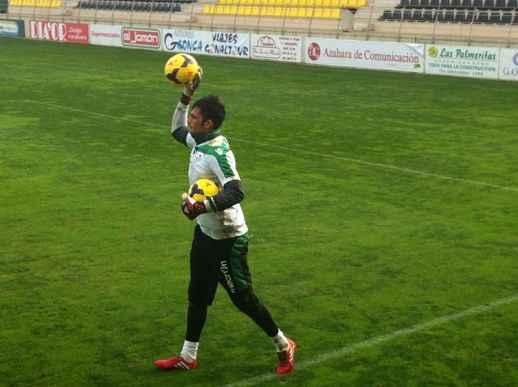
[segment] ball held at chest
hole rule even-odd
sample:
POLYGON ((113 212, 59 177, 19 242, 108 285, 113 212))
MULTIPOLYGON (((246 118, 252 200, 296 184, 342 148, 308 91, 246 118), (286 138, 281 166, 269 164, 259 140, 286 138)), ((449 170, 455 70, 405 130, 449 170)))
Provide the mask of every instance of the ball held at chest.
POLYGON ((201 178, 191 185, 189 189, 188 193, 191 198, 197 202, 202 202, 206 199, 210 197, 214 196, 218 194, 220 190, 219 186, 213 181, 205 178, 201 178))

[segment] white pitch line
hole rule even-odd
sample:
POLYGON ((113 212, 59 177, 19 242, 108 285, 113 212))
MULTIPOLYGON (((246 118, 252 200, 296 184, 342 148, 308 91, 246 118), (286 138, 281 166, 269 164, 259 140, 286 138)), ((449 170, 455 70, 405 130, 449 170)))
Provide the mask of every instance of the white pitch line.
MULTIPOLYGON (((409 336, 413 334, 468 317, 478 315, 492 310, 500 306, 507 305, 518 301, 518 294, 510 297, 500 299, 487 304, 476 306, 457 313, 441 317, 387 334, 379 336, 341 348, 337 350, 314 356, 312 359, 296 363, 296 371, 318 365, 327 361, 340 358, 354 353, 365 348, 373 347, 401 337, 409 336)), ((273 372, 250 378, 226 385, 225 387, 232 387, 251 386, 270 381, 279 377, 273 372)))
POLYGON ((373 162, 352 158, 317 152, 312 151, 295 147, 287 147, 282 145, 258 143, 254 141, 239 139, 235 139, 235 141, 270 147, 273 147, 284 151, 304 153, 305 154, 319 157, 345 161, 363 165, 385 169, 395 170, 395 171, 427 177, 432 177, 440 179, 454 181, 491 188, 515 192, 518 192, 518 188, 514 187, 498 185, 490 183, 474 180, 454 177, 411 169, 388 164, 373 162))
MULTIPOLYGON (((387 164, 368 161, 312 151, 291 146, 289 147, 275 144, 265 143, 237 138, 232 141, 256 145, 259 146, 278 149, 284 152, 288 151, 308 155, 337 160, 345 161, 362 165, 401 172, 425 177, 430 177, 445 180, 458 182, 495 189, 513 192, 518 192, 518 188, 516 187, 493 184, 481 181, 454 177, 433 173, 387 164)), ((71 111, 79 112, 89 114, 121 121, 125 121, 140 124, 146 126, 153 126, 160 127, 163 125, 158 125, 148 122, 127 118, 115 116, 109 114, 99 113, 41 101, 31 100, 23 100, 25 101, 53 107, 60 109, 67 109, 71 111)))

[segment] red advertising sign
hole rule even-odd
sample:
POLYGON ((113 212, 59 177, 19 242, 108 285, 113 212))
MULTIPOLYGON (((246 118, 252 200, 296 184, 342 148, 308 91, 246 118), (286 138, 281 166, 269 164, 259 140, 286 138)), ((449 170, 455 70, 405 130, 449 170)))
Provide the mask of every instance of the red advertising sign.
POLYGON ((124 46, 135 47, 147 48, 158 49, 160 48, 160 34, 159 30, 151 29, 124 28, 123 28, 122 35, 122 42, 124 46))
POLYGON ((53 22, 46 21, 30 21, 30 36, 32 39, 45 40, 84 44, 88 44, 89 28, 89 24, 53 22))
POLYGON ((82 44, 88 44, 89 34, 89 24, 71 23, 65 23, 66 32, 65 33, 65 42, 75 43, 82 44))

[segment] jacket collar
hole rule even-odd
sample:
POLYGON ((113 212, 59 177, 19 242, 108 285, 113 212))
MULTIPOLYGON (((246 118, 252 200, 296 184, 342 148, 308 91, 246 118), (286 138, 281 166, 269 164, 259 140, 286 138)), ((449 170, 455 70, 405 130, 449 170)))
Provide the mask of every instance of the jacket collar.
POLYGON ((196 134, 191 133, 191 135, 194 139, 197 145, 207 142, 217 137, 221 134, 221 132, 218 128, 218 130, 215 130, 208 133, 196 134))

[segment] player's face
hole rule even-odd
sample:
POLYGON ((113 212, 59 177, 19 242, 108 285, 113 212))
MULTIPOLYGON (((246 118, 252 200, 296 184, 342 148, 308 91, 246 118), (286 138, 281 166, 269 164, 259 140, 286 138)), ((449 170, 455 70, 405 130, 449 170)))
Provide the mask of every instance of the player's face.
POLYGON ((211 131, 213 126, 211 120, 205 120, 200 111, 198 107, 196 107, 191 110, 188 119, 189 132, 197 134, 198 133, 207 133, 211 131))

